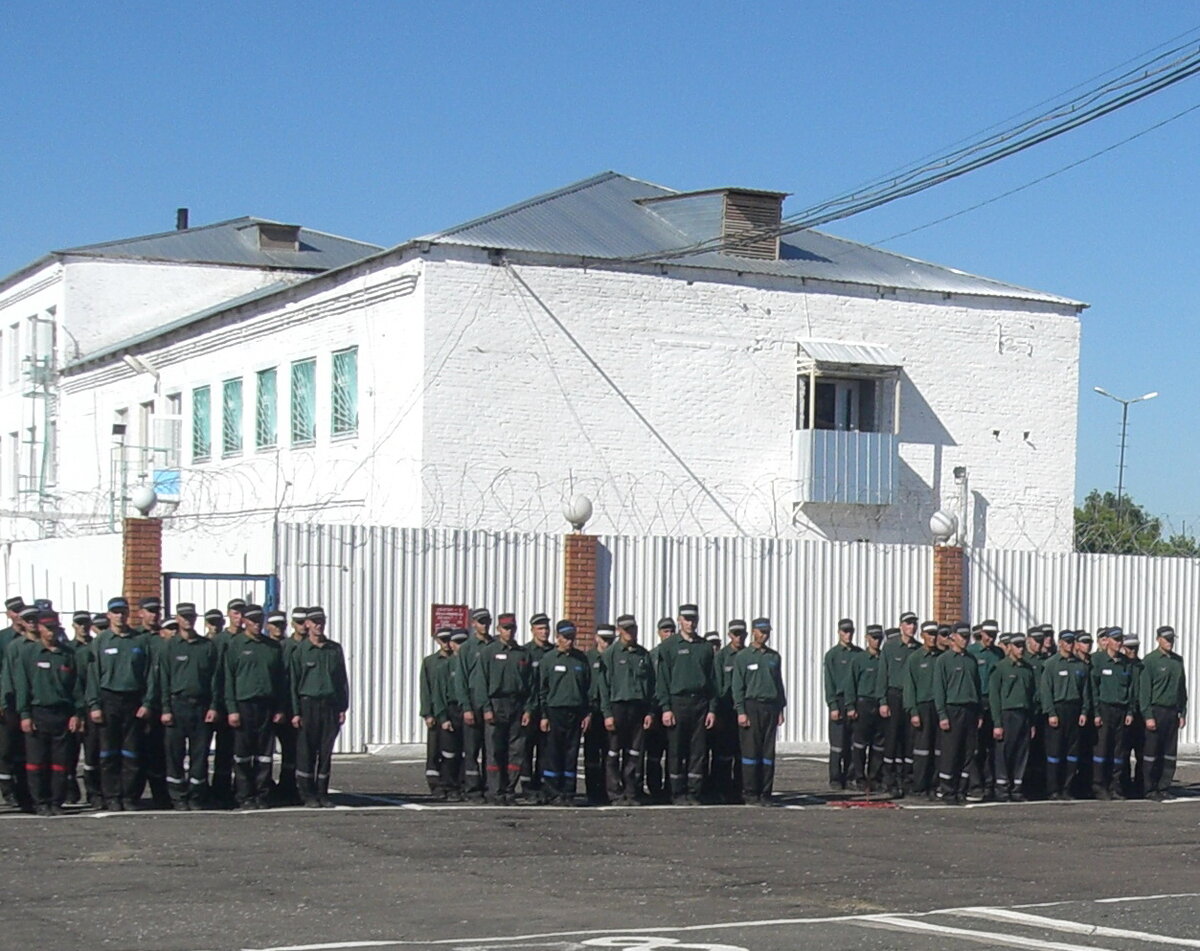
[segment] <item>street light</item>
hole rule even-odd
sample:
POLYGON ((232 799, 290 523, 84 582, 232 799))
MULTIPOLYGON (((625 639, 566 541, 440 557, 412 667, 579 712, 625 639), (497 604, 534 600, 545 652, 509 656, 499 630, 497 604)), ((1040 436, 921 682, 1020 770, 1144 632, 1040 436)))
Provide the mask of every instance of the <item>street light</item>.
POLYGON ((1123 479, 1125 464, 1125 456, 1128 413, 1129 406, 1134 403, 1153 399, 1159 395, 1157 391, 1148 393, 1133 399, 1123 399, 1112 394, 1097 385, 1094 391, 1117 402, 1122 404, 1122 419, 1120 439, 1120 449, 1118 471, 1117 513, 1119 518, 1122 510, 1123 488, 1123 479))

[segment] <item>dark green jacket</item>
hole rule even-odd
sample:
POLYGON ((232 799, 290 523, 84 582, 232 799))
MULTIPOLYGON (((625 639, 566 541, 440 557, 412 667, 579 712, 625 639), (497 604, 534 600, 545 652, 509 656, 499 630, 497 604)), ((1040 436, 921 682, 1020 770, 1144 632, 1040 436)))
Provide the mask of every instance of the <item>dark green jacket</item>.
POLYGON ((1035 672, 1023 659, 1018 662, 1007 656, 999 662, 991 672, 988 694, 989 709, 995 726, 1001 726, 1001 715, 1004 710, 1023 710, 1032 715, 1037 710, 1037 678, 1035 672))
POLYGON ((422 662, 419 685, 419 715, 423 718, 432 716, 436 717, 434 700, 441 668, 451 661, 454 654, 448 650, 444 651, 440 650, 425 657, 422 662))
POLYGON ((693 696, 707 699, 709 712, 715 712, 717 696, 714 656, 711 646, 703 639, 687 640, 677 632, 659 644, 656 677, 656 688, 660 709, 665 712, 672 710, 672 698, 679 696, 693 696))
POLYGON ((962 705, 980 707, 983 699, 977 659, 964 651, 960 654, 951 650, 941 654, 936 661, 933 681, 934 703, 940 720, 948 719, 950 705, 962 705))
POLYGON ((142 705, 151 706, 149 683, 153 646, 147 634, 120 633, 110 630, 101 633, 92 643, 89 669, 86 680, 88 706, 93 710, 100 710, 100 694, 102 690, 139 694, 142 705))
POLYGON ((883 679, 880 675, 880 671, 884 664, 882 653, 872 655, 868 649, 854 654, 851 661, 849 703, 854 704, 860 699, 872 700, 877 705, 886 698, 886 693, 882 688, 883 679))
POLYGON ((854 655, 861 652, 861 648, 853 644, 844 646, 839 642, 826 652, 823 659, 824 689, 825 702, 830 710, 849 705, 852 701, 851 672, 851 665, 854 655))
POLYGON ((989 691, 990 675, 996 665, 1005 658, 1005 654, 998 646, 984 647, 982 642, 975 642, 967 647, 967 652, 974 657, 978 665, 982 694, 986 697, 989 691))
POLYGON ((266 699, 271 701, 273 713, 287 713, 289 705, 286 678, 283 666, 282 651, 277 642, 261 635, 255 637, 245 634, 240 634, 227 642, 224 651, 224 678, 222 687, 226 710, 231 714, 239 713, 239 704, 250 700, 266 699))
POLYGON ((477 698, 483 712, 494 711, 492 699, 506 698, 515 701, 524 710, 531 712, 537 707, 534 686, 534 671, 529 654, 524 646, 514 641, 507 646, 501 639, 496 639, 479 650, 474 669, 475 682, 472 686, 472 695, 477 698))
POLYGON ((602 676, 602 655, 613 648, 610 644, 603 653, 595 646, 588 649, 585 654, 589 664, 591 681, 589 691, 590 706, 593 714, 600 712, 600 687, 602 676))
POLYGON ((1093 696, 1096 705, 1102 703, 1118 706, 1128 712, 1134 712, 1137 707, 1137 681, 1135 669, 1128 659, 1118 652, 1114 657, 1110 657, 1107 652, 1102 652, 1093 659, 1090 672, 1093 696))
POLYGON ((904 685, 904 707, 910 716, 917 715, 919 704, 934 701, 934 675, 937 659, 941 653, 936 647, 928 650, 922 645, 919 649, 913 652, 907 664, 904 685))
POLYGON ((84 715, 85 701, 75 653, 68 645, 49 649, 38 643, 18 653, 20 664, 14 672, 17 712, 22 719, 31 718, 33 706, 51 707, 61 712, 80 716, 84 715))
POLYGON ((538 710, 542 716, 547 716, 549 708, 563 708, 575 710, 583 717, 590 711, 590 669, 586 656, 575 648, 563 652, 556 649, 543 655, 539 668, 538 710))
POLYGON ((920 642, 914 637, 907 645, 899 635, 885 640, 881 650, 881 660, 878 666, 879 687, 878 694, 881 698, 886 698, 889 689, 903 691, 905 682, 907 664, 913 653, 921 647, 920 642))
POLYGON ((190 639, 176 636, 161 646, 151 676, 151 688, 152 708, 159 712, 170 712, 170 702, 172 698, 192 700, 218 712, 225 712, 219 690, 223 679, 220 675, 220 650, 214 642, 202 636, 197 635, 190 639))
POLYGON ((480 653, 485 647, 494 642, 492 638, 482 641, 472 632, 468 640, 462 643, 455 657, 455 661, 459 669, 459 674, 453 682, 458 694, 458 702, 464 711, 482 711, 485 699, 476 690, 477 681, 475 673, 480 653))
POLYGON ((780 655, 770 647, 748 647, 737 653, 734 667, 732 688, 734 707, 739 715, 746 713, 746 700, 758 701, 781 710, 787 705, 786 693, 783 681, 780 655))
POLYGON ((435 677, 435 685, 433 701, 434 707, 434 716, 438 718, 439 722, 447 722, 452 708, 456 708, 459 713, 464 712, 461 703, 462 691, 459 686, 459 682, 462 676, 462 666, 458 663, 456 654, 445 663, 444 667, 438 670, 439 676, 435 677))
POLYGON ((0 649, 0 699, 6 709, 16 710, 16 673, 20 665, 20 652, 36 642, 28 639, 9 627, 6 631, 10 635, 0 649))
POLYGON ((600 704, 603 717, 613 716, 612 703, 641 701, 655 706, 655 673, 650 652, 640 644, 625 645, 618 641, 606 650, 602 656, 600 687, 600 704))
POLYGON ((1165 653, 1159 648, 1143 657, 1138 692, 1138 698, 1143 719, 1153 718, 1152 707, 1170 707, 1181 715, 1186 714, 1187 698, 1186 676, 1182 658, 1174 652, 1165 653))
POLYGON ((340 713, 348 709, 350 700, 348 675, 342 646, 331 640, 327 639, 319 646, 309 641, 300 643, 291 651, 289 683, 291 694, 290 702, 293 715, 301 715, 301 699, 315 699, 329 702, 333 709, 340 713))
POLYGON ((1048 658, 1044 664, 1040 684, 1041 710, 1048 716, 1057 716, 1056 704, 1076 702, 1080 704, 1080 713, 1090 718, 1093 709, 1090 670, 1087 664, 1074 655, 1066 659, 1058 652, 1052 657, 1048 658))
POLYGON ((728 642, 716 654, 714 660, 714 667, 717 692, 721 707, 727 710, 732 708, 733 704, 732 695, 732 683, 734 667, 738 654, 747 649, 745 646, 739 650, 735 650, 728 642))
MULTIPOLYGON (((1026 649, 1024 656, 1024 660, 1033 671, 1034 673, 1036 687, 1035 692, 1035 713, 1041 713, 1041 700, 1040 689, 1041 675, 1044 668, 1045 658, 1041 655, 1026 649)), ((1029 642, 1031 646, 1033 642, 1029 642)))

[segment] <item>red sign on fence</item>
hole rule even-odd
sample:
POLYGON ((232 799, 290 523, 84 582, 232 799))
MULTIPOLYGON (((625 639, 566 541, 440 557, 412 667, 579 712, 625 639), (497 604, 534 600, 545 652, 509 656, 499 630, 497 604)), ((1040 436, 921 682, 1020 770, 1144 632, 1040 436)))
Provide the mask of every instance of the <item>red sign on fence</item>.
POLYGON ((469 610, 468 605, 442 604, 432 604, 432 623, 431 634, 436 632, 439 627, 462 628, 468 628, 469 610))

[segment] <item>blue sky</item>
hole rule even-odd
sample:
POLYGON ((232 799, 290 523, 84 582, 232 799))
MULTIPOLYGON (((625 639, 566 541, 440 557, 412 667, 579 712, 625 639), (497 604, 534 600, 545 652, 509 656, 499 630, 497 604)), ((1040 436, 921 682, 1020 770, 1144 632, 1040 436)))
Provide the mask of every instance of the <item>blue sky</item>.
MULTIPOLYGON (((793 192, 787 210, 799 210, 985 129, 1200 25, 1200 8, 1157 2, 756 4, 708 3, 215 3, 13 4, 0 35, 0 108, 7 136, 0 158, 0 274, 55 248, 169 229, 177 206, 189 206, 196 224, 252 213, 390 245, 609 168, 680 189, 741 185, 793 192)), ((1160 398, 1132 408, 1126 484, 1135 498, 1176 525, 1200 528, 1192 413, 1200 398, 1192 354, 1197 293, 1199 110, 1085 164, 988 206, 885 244, 891 250, 1091 302, 1083 319, 1078 490, 1115 487, 1119 406, 1091 392, 1096 384, 1124 397, 1158 389, 1160 398)), ((827 231, 875 243, 1032 181, 1200 103, 1200 76, 1048 144, 920 195, 825 227, 827 231)))

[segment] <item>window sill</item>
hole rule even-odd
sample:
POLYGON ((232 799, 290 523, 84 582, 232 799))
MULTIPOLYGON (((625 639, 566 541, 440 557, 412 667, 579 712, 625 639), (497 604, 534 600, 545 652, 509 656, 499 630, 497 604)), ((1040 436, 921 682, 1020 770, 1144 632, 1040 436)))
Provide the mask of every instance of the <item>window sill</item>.
POLYGON ((222 460, 239 458, 243 455, 242 450, 237 450, 223 451, 221 456, 222 460))
POLYGON ((273 452, 278 450, 279 446, 275 443, 256 445, 255 450, 257 452, 273 452))
POLYGON ((333 433, 330 438, 332 442, 345 442, 355 440, 358 436, 358 431, 355 429, 342 432, 333 433))
POLYGON ((303 440, 293 440, 291 444, 290 448, 295 449, 303 449, 316 447, 316 440, 315 439, 303 440))

